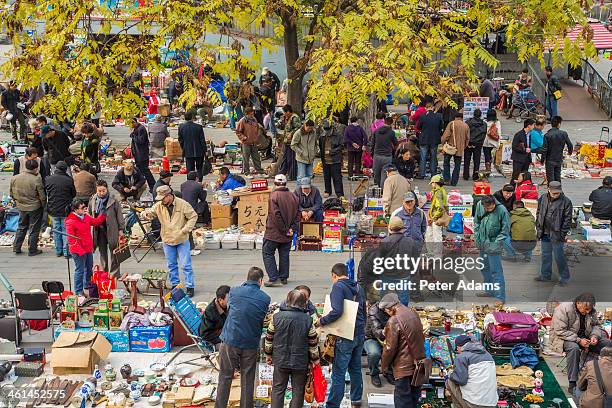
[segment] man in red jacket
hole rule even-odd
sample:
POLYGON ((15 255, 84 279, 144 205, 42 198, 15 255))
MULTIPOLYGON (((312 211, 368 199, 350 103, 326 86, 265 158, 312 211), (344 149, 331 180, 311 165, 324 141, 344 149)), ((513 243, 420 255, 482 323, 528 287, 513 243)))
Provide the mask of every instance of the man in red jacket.
POLYGON ((91 230, 91 226, 96 227, 101 225, 105 220, 105 215, 102 211, 99 216, 94 218, 87 214, 87 205, 83 200, 75 199, 71 205, 71 212, 67 217, 65 222, 68 239, 69 250, 75 263, 75 270, 74 274, 75 286, 74 290, 77 295, 84 296, 84 290, 89 284, 91 278, 93 266, 93 240, 91 230))
POLYGON ((287 179, 285 175, 280 174, 275 177, 274 182, 275 187, 269 198, 268 213, 262 249, 262 255, 265 268, 269 278, 269 280, 263 284, 267 287, 273 287, 285 285, 289 276, 290 256, 291 245, 295 229, 298 224, 298 211, 299 205, 298 198, 286 187, 287 179), (277 266, 275 258, 275 253, 278 248, 279 255, 279 265, 277 266))

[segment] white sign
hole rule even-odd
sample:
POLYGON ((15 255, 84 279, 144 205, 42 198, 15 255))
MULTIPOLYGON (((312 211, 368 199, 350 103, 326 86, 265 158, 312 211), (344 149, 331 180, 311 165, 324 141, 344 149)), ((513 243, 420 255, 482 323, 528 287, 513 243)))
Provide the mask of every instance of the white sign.
MULTIPOLYGON (((340 318, 334 322, 321 328, 321 337, 330 334, 349 340, 353 340, 357 313, 359 305, 360 303, 345 299, 343 306, 343 312, 340 318)), ((324 317, 332 310, 331 305, 330 296, 326 295, 323 313, 324 317)))
POLYGON ((465 97, 464 100, 463 116, 463 120, 465 121, 474 116, 474 109, 480 109, 482 113, 481 119, 485 120, 489 106, 489 97, 465 97))

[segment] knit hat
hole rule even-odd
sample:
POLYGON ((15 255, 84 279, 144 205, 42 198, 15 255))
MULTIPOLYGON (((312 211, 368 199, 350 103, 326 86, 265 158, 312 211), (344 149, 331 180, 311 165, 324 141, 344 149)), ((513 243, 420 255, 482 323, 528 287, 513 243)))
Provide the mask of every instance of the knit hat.
POLYGON ((394 164, 390 163, 388 164, 386 164, 383 169, 387 172, 392 171, 397 171, 397 167, 394 164))
POLYGON ((44 135, 52 130, 50 126, 49 125, 45 125, 40 129, 40 133, 43 135, 44 135))
POLYGON ((68 167, 66 163, 63 161, 58 161, 55 166, 55 168, 59 170, 64 172, 67 171, 68 167))
POLYGON ((471 338, 468 336, 464 334, 460 335, 455 339, 455 349, 456 349, 463 346, 471 341, 471 338))
POLYGON ((398 295, 395 293, 386 293, 382 298, 379 303, 379 308, 382 309, 387 309, 392 307, 400 303, 398 295))
POLYGON ((441 183, 443 180, 441 175, 437 174, 437 175, 432 176, 430 180, 430 184, 433 183, 441 183))

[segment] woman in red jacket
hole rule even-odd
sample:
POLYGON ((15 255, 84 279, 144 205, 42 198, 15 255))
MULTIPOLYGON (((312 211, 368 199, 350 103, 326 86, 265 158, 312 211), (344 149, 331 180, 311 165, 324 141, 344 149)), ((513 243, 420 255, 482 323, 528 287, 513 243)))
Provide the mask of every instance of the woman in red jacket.
POLYGON ((515 191, 516 201, 520 200, 529 199, 538 200, 538 190, 536 185, 532 183, 531 176, 530 172, 524 172, 520 173, 516 181, 516 187, 515 191))
POLYGON ((101 213, 98 217, 93 218, 87 214, 87 205, 83 200, 75 199, 71 205, 71 212, 67 217, 65 222, 68 239, 69 250, 75 263, 75 271, 74 275, 75 283, 75 293, 84 297, 84 290, 89 284, 91 278, 93 267, 93 240, 91 230, 91 226, 96 227, 105 222, 105 213, 101 213))

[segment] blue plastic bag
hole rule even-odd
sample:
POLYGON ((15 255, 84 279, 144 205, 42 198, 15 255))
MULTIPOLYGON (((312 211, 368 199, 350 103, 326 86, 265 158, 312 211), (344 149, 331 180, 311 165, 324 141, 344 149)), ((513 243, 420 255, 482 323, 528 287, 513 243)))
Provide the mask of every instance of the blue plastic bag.
POLYGON ((460 213, 455 213, 452 217, 447 228, 448 231, 454 233, 459 234, 463 234, 464 229, 463 222, 463 215, 460 213))
POLYGON ((18 228, 19 218, 19 211, 15 208, 11 208, 6 211, 5 215, 5 219, 4 226, 0 232, 0 233, 7 232, 16 232, 18 228))
POLYGON ((536 369, 535 368, 539 362, 539 359, 535 351, 525 343, 519 343, 514 346, 511 351, 510 356, 510 362, 513 368, 521 366, 527 366, 532 369, 536 369))

